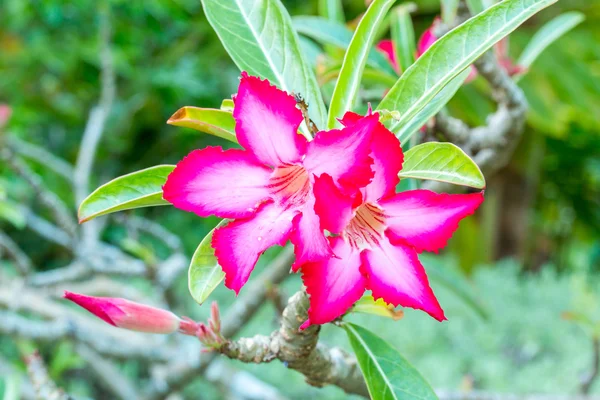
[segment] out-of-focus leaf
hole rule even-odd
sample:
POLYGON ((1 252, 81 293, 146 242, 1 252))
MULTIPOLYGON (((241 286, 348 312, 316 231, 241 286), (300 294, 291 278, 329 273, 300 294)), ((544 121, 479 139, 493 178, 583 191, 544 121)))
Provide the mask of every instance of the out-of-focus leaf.
POLYGON ((414 64, 405 71, 397 82, 379 104, 378 109, 398 110, 401 114, 400 126, 408 122, 434 98, 436 94, 454 78, 497 42, 509 34, 530 17, 544 8, 552 4, 558 0, 505 0, 493 6, 454 29, 435 42, 414 64))
MULTIPOLYGON (((248 1, 244 0, 201 0, 207 19, 216 32, 225 48, 240 70, 268 79, 271 83, 288 92, 300 93, 310 105, 309 112, 311 119, 320 127, 325 126, 326 110, 314 73, 305 62, 294 30, 288 12, 279 0, 248 1)), ((306 130, 305 135, 311 135, 306 130)))
POLYGON ((319 15, 329 20, 341 23, 345 23, 345 18, 342 4, 342 0, 318 0, 318 7, 319 15))
POLYGON ((115 179, 101 186, 92 193, 81 203, 78 214, 79 222, 82 223, 97 217, 111 213, 130 209, 153 206, 169 205, 170 203, 163 199, 162 187, 165 183, 168 176, 176 166, 173 165, 159 165, 122 176, 115 179))
POLYGON ((453 23, 457 15, 459 0, 441 0, 441 11, 442 19, 445 23, 449 24, 453 23))
POLYGON ((26 224, 26 217, 23 212, 23 209, 13 202, 8 200, 0 200, 0 220, 4 220, 10 223, 18 229, 23 229, 26 224))
POLYGON ((403 167, 399 174, 400 178, 410 178, 432 180, 439 181, 481 189, 485 188, 485 179, 481 171, 475 162, 461 149, 455 145, 450 143, 428 142, 414 147, 405 153, 403 167))
MULTIPOLYGON (((343 24, 331 21, 321 17, 309 16, 297 16, 292 18, 292 22, 294 27, 299 34, 309 37, 318 42, 325 45, 331 45, 346 50, 349 45, 353 35, 352 31, 343 24)), ((372 66, 391 74, 395 73, 393 69, 383 54, 371 49, 369 53, 367 63, 372 66)))
POLYGON ((232 99, 224 99, 221 104, 220 109, 223 111, 231 112, 232 114, 234 107, 234 103, 232 99))
POLYGON ((529 68, 541 53, 554 42, 583 21, 586 17, 583 13, 572 11, 560 15, 548 22, 537 31, 521 54, 517 62, 518 65, 529 68))
POLYGON ((467 6, 469 10, 472 15, 476 15, 482 12, 486 9, 488 5, 487 4, 486 5, 484 0, 466 0, 467 6))
POLYGON ((223 220, 212 230, 208 234, 201 242, 197 248, 192 258, 188 272, 188 284, 189 290, 194 300, 200 304, 204 302, 224 278, 225 275, 218 263, 214 253, 215 251, 211 245, 212 238, 214 230, 226 224, 229 220, 223 220))
POLYGON ((431 387, 413 366, 395 349, 387 342, 366 329, 351 323, 344 323, 343 327, 347 334, 366 382, 371 399, 376 400, 398 400, 402 399, 437 400, 435 393, 431 387))
MULTIPOLYGON (((363 85, 378 85, 386 87, 390 87, 397 81, 397 77, 380 70, 367 67, 363 72, 362 81, 363 85)), ((339 68, 334 68, 324 72, 323 74, 319 76, 319 83, 324 84, 336 79, 339 76, 340 70, 339 68)))
POLYGON ((391 305, 388 305, 383 299, 379 299, 375 300, 372 295, 365 295, 355 303, 350 312, 370 314, 381 316, 395 320, 399 320, 404 316, 404 312, 400 309, 396 310, 396 308, 391 305))
POLYGON ((405 70, 414 63, 416 54, 416 45, 414 29, 410 13, 417 9, 415 3, 404 3, 394 8, 391 14, 391 36, 402 72, 405 70))
POLYGON ((314 42, 310 39, 300 35, 299 40, 300 46, 304 56, 310 64, 310 66, 316 69, 318 62, 318 58, 323 52, 321 48, 314 42))
MULTIPOLYGON (((235 121, 231 112, 222 110, 188 106, 180 109, 167 121, 168 124, 176 126, 189 128, 223 138, 232 142, 237 143, 237 139, 235 133, 235 121)), ((225 99, 221 107, 225 104, 225 99)))
POLYGON ((120 242, 121 248, 129 253, 135 257, 138 258, 146 263, 151 265, 156 263, 156 257, 152 249, 146 246, 137 240, 127 237, 120 242))
POLYGON ((396 134, 403 146, 407 145, 409 140, 420 128, 426 124, 428 120, 437 114, 452 98, 463 84, 470 72, 468 68, 462 72, 457 76, 446 86, 410 120, 403 125, 400 125, 400 119, 393 121, 390 126, 390 130, 396 134))
POLYGON ((353 36, 345 55, 341 70, 336 84, 330 105, 327 123, 327 128, 332 129, 340 125, 338 118, 341 118, 346 111, 352 110, 361 84, 361 79, 368 55, 372 49, 377 32, 387 12, 396 0, 374 0, 371 4, 362 18, 353 36))
POLYGON ((16 372, 4 377, 3 378, 5 382, 4 389, 3 400, 17 400, 21 399, 21 383, 22 381, 20 376, 16 372))

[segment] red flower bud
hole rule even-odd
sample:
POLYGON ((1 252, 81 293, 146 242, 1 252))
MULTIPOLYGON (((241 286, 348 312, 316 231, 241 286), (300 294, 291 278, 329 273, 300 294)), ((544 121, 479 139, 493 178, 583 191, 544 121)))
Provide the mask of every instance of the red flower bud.
POLYGON ((117 327, 141 332, 167 334, 178 331, 181 321, 177 316, 168 311, 118 298, 97 297, 87 296, 65 291, 64 298, 72 301, 108 323, 117 327))

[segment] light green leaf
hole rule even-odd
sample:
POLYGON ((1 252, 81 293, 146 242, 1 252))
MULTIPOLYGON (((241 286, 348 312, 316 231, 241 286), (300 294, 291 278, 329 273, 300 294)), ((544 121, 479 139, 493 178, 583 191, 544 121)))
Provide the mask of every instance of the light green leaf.
POLYGON ((328 129, 332 129, 341 124, 336 120, 342 117, 345 112, 352 110, 360 87, 362 74, 367 60, 368 55, 372 49, 377 32, 387 12, 396 0, 374 0, 371 4, 362 18, 353 36, 345 55, 341 70, 334 91, 330 105, 327 126, 328 129))
MULTIPOLYGON (((299 34, 309 37, 318 42, 325 45, 331 45, 339 48, 343 50, 347 49, 351 41, 353 34, 351 30, 343 24, 331 21, 321 17, 309 16, 297 16, 292 18, 292 22, 294 27, 299 34)), ((385 56, 373 49, 369 53, 367 63, 374 67, 385 71, 391 74, 395 73, 385 56)))
POLYGON ((214 230, 228 223, 228 220, 222 220, 214 229, 209 232, 196 249, 191 261, 188 272, 188 284, 189 290, 194 300, 200 304, 204 302, 224 278, 225 275, 218 263, 214 253, 215 252, 211 245, 212 238, 214 230))
POLYGON ((442 19, 446 24, 450 24, 454 23, 454 21, 457 15, 459 3, 459 0, 441 0, 441 9, 442 19))
POLYGON ((416 50, 416 45, 414 29, 410 13, 416 10, 416 5, 413 3, 404 3, 394 8, 391 15, 391 35, 400 66, 402 71, 406 70, 409 66, 413 64, 415 60, 416 50))
POLYGON ((167 205, 171 204, 163 199, 162 187, 165 183, 168 176, 176 166, 170 165, 160 165, 128 174, 117 178, 101 186, 92 193, 81 203, 78 214, 79 222, 82 223, 97 217, 111 213, 130 209, 153 206, 167 205))
MULTIPOLYGON (((235 121, 231 112, 222 110, 188 106, 180 109, 167 121, 168 124, 176 126, 189 128, 223 138, 232 142, 237 143, 237 139, 235 133, 235 121)), ((224 100, 222 106, 227 105, 224 100)))
POLYGON ((431 387, 419 373, 400 353, 384 340, 362 327, 349 323, 344 323, 343 327, 347 334, 366 382, 370 396, 372 400, 434 400, 438 399, 431 387))
POLYGON ((314 42, 310 39, 300 35, 299 40, 300 46, 304 57, 309 63, 312 68, 316 69, 318 62, 319 57, 324 51, 314 42))
POLYGON ((532 38, 520 56, 517 65, 523 66, 529 68, 542 52, 555 41, 579 24, 585 19, 585 15, 579 12, 574 11, 560 14, 540 28, 532 38))
POLYGON ((0 220, 4 220, 10 223, 18 229, 23 229, 26 225, 26 217, 21 207, 17 204, 13 202, 8 200, 4 200, 0 199, 0 220))
POLYGON ((390 130, 397 135, 404 149, 410 138, 448 103, 463 84, 471 71, 467 68, 456 77, 447 85, 428 103, 409 121, 404 125, 400 125, 401 117, 391 123, 390 130))
POLYGON ((381 316, 395 320, 399 320, 404 316, 404 312, 400 309, 396 310, 396 308, 392 305, 388 305, 382 298, 375 300, 373 296, 369 295, 365 295, 354 304, 350 311, 350 312, 361 313, 376 315, 381 316))
POLYGON ((399 175, 402 178, 426 179, 439 181, 481 189, 485 188, 485 179, 481 171, 477 165, 462 149, 451 143, 428 142, 414 147, 405 153, 403 167, 399 175))
POLYGON ((467 6, 469 10, 472 15, 476 15, 484 11, 488 6, 488 4, 485 4, 484 0, 466 0, 467 6))
POLYGON ((234 103, 232 99, 224 99, 221 104, 220 109, 220 110, 225 111, 231 112, 232 114, 234 107, 234 103))
POLYGON ((327 19, 332 21, 341 23, 345 23, 345 18, 342 4, 342 0, 319 0, 318 5, 319 15, 327 19))
MULTIPOLYGON (((302 57, 297 36, 292 26, 290 17, 280 0, 227 0, 201 0, 207 19, 219 37, 226 50, 240 70, 265 78, 283 90, 301 94, 309 105, 309 113, 312 120, 320 127, 325 127, 326 109, 314 74, 302 57)), ((306 130, 305 135, 311 135, 306 130)))
POLYGON ((398 110, 401 114, 400 126, 413 119, 435 96, 442 88, 486 51, 534 14, 558 0, 505 0, 493 6, 454 29, 435 42, 413 65, 407 69, 381 102, 378 109, 398 110))

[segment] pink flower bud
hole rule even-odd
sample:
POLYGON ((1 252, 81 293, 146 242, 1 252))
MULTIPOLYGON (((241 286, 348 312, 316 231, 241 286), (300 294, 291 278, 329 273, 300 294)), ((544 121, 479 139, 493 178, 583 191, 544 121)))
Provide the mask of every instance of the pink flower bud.
POLYGON ((0 104, 0 128, 4 127, 8 121, 12 113, 12 111, 11 107, 5 104, 0 104))
POLYGON ((65 291, 64 298, 72 301, 106 322, 114 326, 125 329, 150 333, 168 334, 177 331, 179 328, 181 320, 171 312, 119 298, 95 297, 83 295, 65 291))
POLYGON ((425 31, 420 38, 417 45, 417 57, 419 57, 434 44, 437 39, 438 38, 434 35, 434 31, 436 23, 435 21, 434 24, 425 31))

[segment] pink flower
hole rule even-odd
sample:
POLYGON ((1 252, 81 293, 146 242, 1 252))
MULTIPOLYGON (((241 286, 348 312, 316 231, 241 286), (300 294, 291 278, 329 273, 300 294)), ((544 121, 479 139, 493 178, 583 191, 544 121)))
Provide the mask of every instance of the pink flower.
POLYGON ((114 326, 125 329, 150 333, 168 334, 180 330, 184 331, 191 322, 181 320, 171 312, 119 298, 95 297, 83 295, 65 291, 63 297, 75 303, 106 322, 114 326))
MULTIPOLYGON (((395 193, 395 188, 399 181, 398 174, 401 169, 403 154, 398 139, 380 123, 373 135, 371 156, 374 161, 374 176, 370 184, 356 193, 354 198, 342 195, 327 174, 320 175, 315 181, 316 211, 320 217, 323 228, 340 235, 328 239, 336 257, 307 263, 301 266, 304 283, 310 296, 309 318, 301 327, 330 322, 340 316, 363 295, 365 290, 371 290, 375 299, 381 298, 388 303, 422 310, 441 321, 445 319, 444 313, 430 287, 425 271, 418 258, 418 253, 425 251, 437 251, 443 247, 456 229, 460 220, 473 213, 483 200, 483 193, 469 194, 439 194, 425 190, 417 190, 395 193)), ((346 127, 350 127, 366 118, 353 113, 347 113, 342 121, 346 127)))
POLYGON ((215 231, 212 243, 218 261, 225 273, 225 285, 237 293, 247 281, 261 253, 274 244, 283 245, 289 238, 295 246, 296 263, 327 258, 331 255, 331 250, 322 230, 314 208, 313 182, 316 176, 327 173, 343 192, 367 185, 372 176, 370 153, 371 134, 378 123, 377 116, 368 117, 351 126, 339 130, 319 131, 313 141, 308 142, 297 132, 304 116, 297 107, 294 97, 256 77, 249 76, 243 71, 235 103, 233 115, 236 121, 236 137, 245 150, 236 149, 223 151, 220 147, 210 147, 192 152, 178 164, 163 187, 164 198, 178 208, 195 213, 201 217, 214 216, 236 219, 215 231))
POLYGON ((12 113, 12 108, 9 106, 5 104, 0 104, 0 129, 4 127, 8 121, 12 113))
POLYGON ((378 42, 376 46, 376 49, 385 55, 389 62, 397 73, 400 74, 401 70, 401 66, 399 64, 397 55, 394 46, 393 41, 389 39, 385 39, 378 42))

